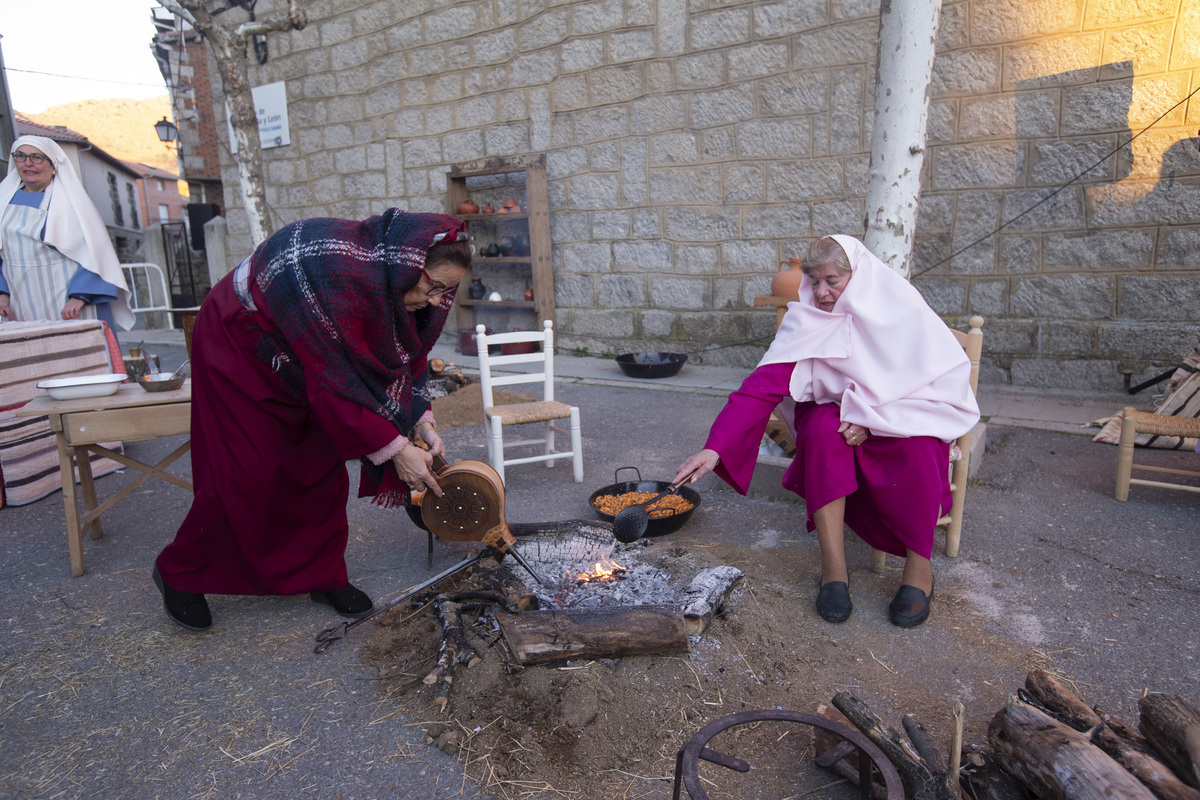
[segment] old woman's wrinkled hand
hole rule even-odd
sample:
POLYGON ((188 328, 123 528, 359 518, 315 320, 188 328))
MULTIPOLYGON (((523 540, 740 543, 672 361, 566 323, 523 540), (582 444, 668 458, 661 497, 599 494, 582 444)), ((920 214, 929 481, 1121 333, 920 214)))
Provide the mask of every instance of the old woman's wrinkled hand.
POLYGON ((414 437, 422 441, 427 445, 431 457, 444 456, 446 451, 443 441, 438 434, 434 426, 428 423, 419 423, 414 429, 414 437))
POLYGON ((411 443, 402 448, 392 459, 395 468, 398 475, 413 491, 430 490, 438 497, 442 497, 442 491, 438 485, 432 473, 431 468, 433 457, 431 453, 411 443))
POLYGON ((871 433, 867 428, 851 423, 843 421, 838 428, 838 433, 842 434, 847 444, 851 446, 857 446, 863 444, 871 433))
POLYGON ((707 448, 687 458, 677 469, 673 482, 678 484, 690 475, 688 483, 692 483, 713 470, 719 462, 719 456, 716 451, 707 448))

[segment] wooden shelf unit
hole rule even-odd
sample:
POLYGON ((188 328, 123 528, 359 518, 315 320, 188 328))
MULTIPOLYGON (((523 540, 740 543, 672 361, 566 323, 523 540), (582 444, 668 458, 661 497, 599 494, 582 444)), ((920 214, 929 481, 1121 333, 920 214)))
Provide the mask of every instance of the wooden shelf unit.
POLYGON ((491 308, 530 308, 536 313, 538 330, 544 322, 555 318, 553 275, 545 155, 480 160, 452 165, 447 175, 447 213, 466 221, 473 240, 478 246, 483 240, 476 231, 495 233, 501 225, 513 227, 529 236, 530 250, 528 257, 474 257, 472 271, 465 276, 456 299, 456 321, 459 329, 475 329, 477 310, 491 308), (468 179, 484 176, 523 173, 524 181, 525 207, 520 213, 458 214, 457 207, 473 194, 467 187, 468 179), (534 294, 533 300, 506 299, 501 301, 475 300, 466 295, 475 272, 485 272, 490 265, 517 265, 528 264, 530 285, 534 294))

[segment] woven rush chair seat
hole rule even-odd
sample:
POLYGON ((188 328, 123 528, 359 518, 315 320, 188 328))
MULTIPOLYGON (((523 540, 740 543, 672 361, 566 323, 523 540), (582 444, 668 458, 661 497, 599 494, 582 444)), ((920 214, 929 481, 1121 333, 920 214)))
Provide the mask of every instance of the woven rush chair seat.
POLYGON ((489 419, 493 417, 499 417, 504 425, 526 424, 546 421, 552 419, 563 419, 569 417, 571 406, 557 401, 533 401, 485 408, 485 416, 489 419))
POLYGON ((1138 470, 1191 478, 1200 478, 1200 470, 1185 470, 1134 463, 1135 440, 1138 434, 1191 438, 1200 438, 1200 418, 1150 413, 1128 407, 1124 410, 1119 445, 1115 481, 1115 498, 1119 501, 1127 501, 1131 485, 1136 485, 1200 493, 1200 487, 1181 483, 1132 478, 1132 470, 1138 470))

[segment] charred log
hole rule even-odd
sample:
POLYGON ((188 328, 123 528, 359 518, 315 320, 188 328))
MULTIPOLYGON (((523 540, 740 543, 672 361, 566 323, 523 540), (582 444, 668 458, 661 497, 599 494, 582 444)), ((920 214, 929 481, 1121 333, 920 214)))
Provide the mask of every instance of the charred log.
POLYGON ((699 636, 704 632, 715 615, 733 590, 743 577, 742 571, 730 566, 721 566, 702 571, 694 578, 686 591, 684 611, 684 620, 688 635, 699 636))
POLYGON ((690 652, 682 611, 676 608, 664 606, 627 606, 578 609, 534 611, 518 615, 497 613, 505 642, 514 658, 524 666, 568 659, 616 658, 625 656, 690 652))
POLYGON ((918 800, 958 800, 957 785, 952 793, 947 786, 946 776, 947 770, 939 764, 928 764, 914 746, 899 733, 889 728, 860 700, 850 693, 840 692, 833 697, 833 704, 840 711, 884 753, 896 768, 912 796, 918 800))
POLYGON ((439 706, 445 705, 449 690, 448 686, 453 680, 452 670, 457 664, 464 663, 470 668, 480 660, 479 655, 466 639, 463 629, 462 615, 463 605, 446 595, 439 595, 431 602, 441 623, 442 641, 436 665, 422 680, 427 685, 446 684, 444 694, 441 685, 434 701, 439 706))

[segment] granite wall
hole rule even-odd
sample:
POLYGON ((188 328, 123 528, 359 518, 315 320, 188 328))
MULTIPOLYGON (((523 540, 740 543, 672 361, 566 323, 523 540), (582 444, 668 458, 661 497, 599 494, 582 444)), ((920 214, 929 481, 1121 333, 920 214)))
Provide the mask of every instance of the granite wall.
MULTIPOLYGON (((286 80, 292 145, 263 152, 275 226, 306 216, 364 217, 390 206, 444 212, 446 171, 453 162, 543 152, 548 160, 559 342, 597 354, 645 349, 689 352, 697 363, 753 365, 774 328, 774 312, 753 307, 780 259, 797 254, 811 235, 862 232, 871 129, 878 0, 540 0, 309 0, 307 29, 269 36, 270 59, 250 70, 254 85, 286 80)), ((932 306, 955 326, 975 312, 986 317, 984 382, 1111 391, 1179 361, 1200 338, 1200 155, 1197 150, 1200 107, 1184 100, 1200 85, 1200 0, 949 0, 942 10, 913 274, 932 306)), ((236 196, 237 174, 222 143, 231 263, 253 248, 236 196)), ((282 0, 260 0, 259 17, 283 7, 282 0)), ((217 130, 225 137, 223 100, 216 92, 217 130)))

